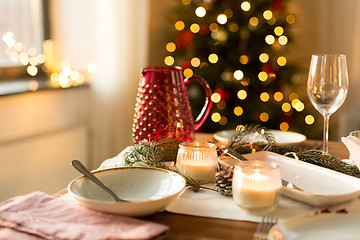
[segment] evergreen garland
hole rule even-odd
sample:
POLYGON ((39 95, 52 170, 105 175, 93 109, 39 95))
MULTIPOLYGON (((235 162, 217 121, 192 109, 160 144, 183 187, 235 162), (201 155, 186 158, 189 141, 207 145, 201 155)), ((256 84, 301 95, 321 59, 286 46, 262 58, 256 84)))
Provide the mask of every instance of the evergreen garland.
MULTIPOLYGON (((226 148, 234 150, 242 154, 249 153, 262 150, 269 151, 316 165, 340 172, 341 173, 360 178, 360 171, 355 165, 351 165, 332 155, 316 150, 312 150, 306 147, 299 145, 293 145, 281 146, 277 144, 273 135, 258 125, 245 125, 238 128, 233 138, 226 148), (259 141, 251 143, 253 139, 254 134, 262 134, 262 136, 267 142, 259 142, 259 141)), ((165 138, 155 142, 143 140, 133 146, 133 150, 125 154, 125 164, 128 166, 132 166, 135 164, 142 164, 147 166, 160 168, 176 172, 181 175, 174 167, 180 142, 178 140, 165 138)), ((195 180, 189 177, 183 176, 191 190, 196 192, 201 188, 212 190, 217 190, 202 186, 195 180)), ((221 149, 218 153, 222 153, 221 149)))
POLYGON ((293 158, 319 166, 323 167, 340 172, 341 173, 360 178, 360 172, 357 166, 346 163, 341 159, 324 152, 310 149, 306 147, 299 145, 293 145, 281 146, 277 144, 273 137, 271 133, 263 133, 264 138, 267 142, 266 144, 261 142, 256 143, 256 142, 252 144, 252 149, 250 149, 249 144, 249 137, 245 137, 251 133, 255 134, 264 129, 258 126, 250 126, 252 125, 242 127, 242 130, 237 131, 235 136, 228 146, 228 148, 232 149, 238 152, 243 154, 261 150, 274 152, 284 156, 293 158))

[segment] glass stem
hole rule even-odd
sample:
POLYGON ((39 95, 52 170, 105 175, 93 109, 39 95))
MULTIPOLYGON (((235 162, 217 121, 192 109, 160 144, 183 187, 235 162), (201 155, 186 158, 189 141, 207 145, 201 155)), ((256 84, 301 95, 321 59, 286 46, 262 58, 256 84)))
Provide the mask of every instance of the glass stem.
POLYGON ((327 153, 328 153, 328 147, 329 131, 329 122, 330 114, 325 114, 324 116, 324 120, 323 137, 323 151, 327 153))

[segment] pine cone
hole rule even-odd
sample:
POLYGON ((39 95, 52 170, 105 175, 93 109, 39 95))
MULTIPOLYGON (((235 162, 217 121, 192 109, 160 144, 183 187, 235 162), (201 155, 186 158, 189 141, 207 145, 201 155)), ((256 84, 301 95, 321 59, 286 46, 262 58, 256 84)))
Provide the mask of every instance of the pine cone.
POLYGON ((232 196, 232 185, 233 173, 234 167, 230 166, 226 166, 220 165, 219 164, 218 171, 215 176, 216 186, 216 190, 222 194, 222 195, 231 196, 232 196))

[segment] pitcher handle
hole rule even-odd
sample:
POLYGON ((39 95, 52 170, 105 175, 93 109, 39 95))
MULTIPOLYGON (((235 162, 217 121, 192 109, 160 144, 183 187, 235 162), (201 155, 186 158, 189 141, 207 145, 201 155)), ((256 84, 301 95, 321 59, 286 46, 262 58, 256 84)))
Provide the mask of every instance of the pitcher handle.
POLYGON ((212 91, 209 85, 206 80, 198 76, 192 76, 192 77, 184 79, 185 84, 187 84, 192 80, 194 80, 198 82, 202 85, 205 90, 206 96, 204 105, 202 109, 197 117, 194 121, 194 130, 197 131, 205 121, 210 112, 213 103, 211 100, 212 91))

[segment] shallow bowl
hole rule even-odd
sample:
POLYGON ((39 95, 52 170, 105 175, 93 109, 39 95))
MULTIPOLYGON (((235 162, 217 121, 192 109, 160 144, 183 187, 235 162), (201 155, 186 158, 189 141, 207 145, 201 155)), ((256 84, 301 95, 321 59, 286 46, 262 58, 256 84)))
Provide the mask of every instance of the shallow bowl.
POLYGON ((121 198, 129 202, 115 202, 113 198, 106 192, 86 177, 81 176, 73 180, 68 186, 68 192, 82 205, 89 208, 100 211, 136 217, 149 215, 161 211, 182 192, 186 185, 185 179, 180 175, 174 172, 158 168, 140 167, 122 167, 118 168, 113 168, 104 170, 94 171, 93 174, 100 179, 103 183, 117 194, 121 198))

